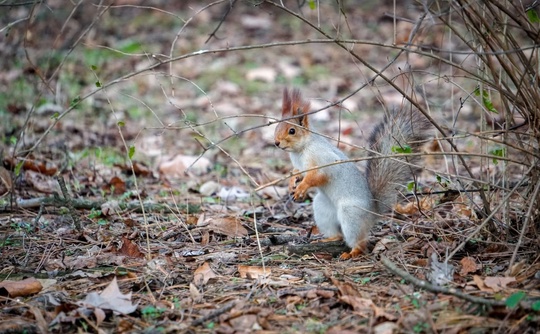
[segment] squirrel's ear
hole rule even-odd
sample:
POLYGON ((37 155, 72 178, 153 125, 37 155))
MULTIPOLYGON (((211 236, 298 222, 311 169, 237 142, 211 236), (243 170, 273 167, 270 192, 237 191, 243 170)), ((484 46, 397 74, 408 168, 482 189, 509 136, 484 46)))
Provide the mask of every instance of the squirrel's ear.
POLYGON ((292 116, 293 115, 292 104, 292 100, 288 90, 285 88, 283 91, 282 110, 282 116, 283 118, 292 116))
POLYGON ((292 93, 292 115, 299 116, 298 121, 301 126, 308 128, 308 117, 307 113, 309 112, 310 107, 310 103, 306 101, 303 101, 300 91, 296 88, 292 93))

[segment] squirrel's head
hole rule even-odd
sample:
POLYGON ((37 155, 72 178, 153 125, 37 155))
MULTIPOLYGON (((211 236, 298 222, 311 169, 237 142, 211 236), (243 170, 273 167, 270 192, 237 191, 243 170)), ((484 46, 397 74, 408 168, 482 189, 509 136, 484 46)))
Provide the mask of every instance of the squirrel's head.
POLYGON ((295 89, 290 92, 285 88, 283 92, 282 113, 282 120, 277 126, 274 137, 276 146, 284 150, 296 152, 301 150, 304 146, 310 134, 309 127, 308 113, 310 108, 310 103, 306 101, 303 101, 299 90, 295 89))

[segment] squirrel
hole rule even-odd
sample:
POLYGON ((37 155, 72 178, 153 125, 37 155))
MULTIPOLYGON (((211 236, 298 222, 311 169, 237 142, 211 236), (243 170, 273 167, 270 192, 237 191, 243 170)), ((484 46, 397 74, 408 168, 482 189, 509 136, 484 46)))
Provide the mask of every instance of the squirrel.
MULTIPOLYGON (((368 160, 365 173, 362 173, 352 161, 340 163, 349 160, 347 156, 323 136, 317 133, 310 124, 308 115, 310 108, 310 103, 302 99, 300 91, 296 89, 289 92, 286 88, 283 93, 282 112, 282 119, 278 124, 274 134, 275 146, 288 152, 294 169, 293 173, 310 170, 289 180, 289 190, 294 200, 299 201, 304 199, 309 189, 316 188, 318 192, 313 199, 313 209, 315 223, 321 232, 327 237, 324 241, 344 240, 352 251, 341 254, 340 259, 345 260, 359 256, 366 251, 368 234, 371 227, 380 215, 392 207, 397 201, 397 185, 403 184, 412 178, 412 170, 409 164, 403 163, 404 158, 377 158, 368 160), (331 164, 330 166, 314 169, 310 168, 331 164)), ((422 141, 430 137, 431 124, 424 115, 414 108, 409 110, 394 110, 376 127, 369 138, 369 156, 381 155, 386 156, 392 155, 397 148, 409 147, 414 150, 419 148, 422 141)), ((415 158, 407 157, 406 161, 410 163, 415 158)))

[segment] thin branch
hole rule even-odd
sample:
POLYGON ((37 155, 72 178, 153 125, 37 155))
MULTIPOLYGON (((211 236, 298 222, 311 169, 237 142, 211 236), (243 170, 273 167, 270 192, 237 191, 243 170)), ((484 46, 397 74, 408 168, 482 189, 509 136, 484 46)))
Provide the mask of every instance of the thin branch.
POLYGON ((237 0, 231 0, 227 8, 220 21, 216 27, 212 32, 204 43, 205 44, 206 44, 213 38, 221 26, 225 21, 227 17, 231 11, 235 4, 237 0))
POLYGON ((442 293, 448 295, 452 295, 462 299, 473 303, 485 305, 490 306, 505 306, 505 300, 495 300, 487 299, 480 297, 475 297, 460 291, 454 288, 448 288, 434 285, 424 280, 421 280, 413 276, 407 272, 403 270, 398 268, 396 264, 383 255, 380 260, 383 264, 389 271, 398 276, 418 287, 434 293, 442 293))

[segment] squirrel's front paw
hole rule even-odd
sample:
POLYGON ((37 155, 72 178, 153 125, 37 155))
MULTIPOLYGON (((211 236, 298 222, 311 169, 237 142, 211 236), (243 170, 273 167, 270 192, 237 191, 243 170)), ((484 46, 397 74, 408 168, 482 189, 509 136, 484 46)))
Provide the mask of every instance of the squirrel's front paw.
POLYGON ((309 186, 306 185, 306 183, 301 183, 297 185, 292 194, 294 200, 297 201, 303 201, 305 198, 309 189, 309 186))
MULTIPOLYGON (((292 194, 294 193, 298 184, 302 179, 302 176, 300 175, 296 175, 290 178, 289 179, 288 185, 289 193, 292 194)), ((294 168, 293 173, 297 173, 298 171, 299 170, 295 169, 294 168)))
POLYGON ((294 176, 296 177, 292 177, 289 179, 288 190, 289 188, 289 193, 292 194, 295 192, 297 185, 300 180, 300 177, 298 176, 294 176))

